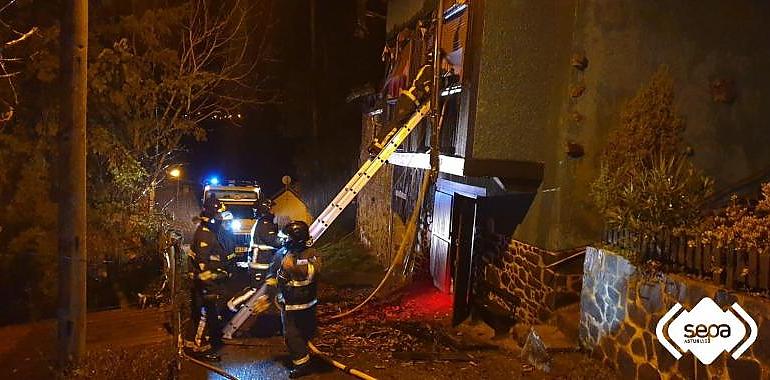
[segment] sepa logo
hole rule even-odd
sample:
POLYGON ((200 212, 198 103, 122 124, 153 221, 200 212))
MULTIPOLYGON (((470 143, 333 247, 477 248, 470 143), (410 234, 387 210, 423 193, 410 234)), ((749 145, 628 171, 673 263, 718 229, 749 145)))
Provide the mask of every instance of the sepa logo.
POLYGON ((690 311, 684 310, 680 303, 676 303, 659 321, 656 328, 656 335, 661 343, 676 359, 680 359, 683 353, 690 351, 702 363, 706 365, 710 364, 724 351, 731 352, 733 359, 738 359, 757 338, 757 326, 754 320, 735 302, 729 310, 723 311, 711 298, 705 297, 690 311), (667 334, 671 342, 666 337, 664 330, 667 324, 667 334), (749 330, 747 337, 747 326, 749 330))

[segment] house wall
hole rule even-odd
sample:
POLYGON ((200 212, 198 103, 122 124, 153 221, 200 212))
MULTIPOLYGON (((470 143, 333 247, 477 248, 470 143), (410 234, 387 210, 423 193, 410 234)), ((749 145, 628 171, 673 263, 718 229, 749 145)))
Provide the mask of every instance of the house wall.
MULTIPOLYGON (((519 298, 524 306, 517 311, 520 321, 539 321, 549 311, 545 299, 555 291, 551 276, 537 257, 597 242, 602 224, 590 201, 589 188, 598 173, 600 156, 612 128, 618 125, 621 108, 665 64, 675 82, 676 105, 687 120, 685 142, 694 148, 693 162, 716 180, 717 188, 727 186, 770 166, 770 149, 765 148, 770 135, 764 111, 770 108, 770 51, 766 48, 766 33, 760 33, 770 22, 770 3, 749 0, 685 2, 619 0, 610 2, 597 0, 574 1, 474 0, 470 9, 483 9, 482 23, 471 21, 471 34, 482 38, 470 47, 478 50, 478 72, 463 79, 476 90, 462 91, 475 111, 469 121, 469 152, 471 158, 544 162, 545 177, 521 224, 490 234, 477 236, 476 252, 484 252, 477 264, 477 279, 499 285, 500 289, 519 298), (710 87, 717 79, 735 82, 736 99, 730 104, 716 101, 710 87), (570 140, 583 146, 586 155, 575 159, 567 157, 565 146, 570 140), (574 53, 586 55, 589 64, 583 72, 572 67, 569 60, 574 53)), ((386 228, 393 183, 392 173, 386 167, 359 196, 359 232, 363 240, 376 247, 386 247, 390 231, 386 228)), ((480 179, 459 177, 458 182, 472 183, 480 179)), ((563 289, 573 290, 574 280, 563 289)))
POLYGON ((705 282, 675 275, 662 275, 658 277, 642 277, 635 267, 624 258, 609 251, 589 247, 585 257, 579 335, 581 346, 593 352, 593 355, 619 371, 624 379, 695 378, 699 378, 722 379, 767 379, 770 375, 770 303, 767 299, 738 292, 730 292, 705 282), (679 303, 689 311, 704 297, 710 297, 723 308, 738 302, 757 323, 759 336, 752 346, 736 361, 726 351, 712 363, 707 366, 696 361, 690 352, 677 361, 660 343, 655 334, 658 321, 674 304, 679 303))
MULTIPOLYGON (((389 263, 393 251, 391 247, 391 197, 393 186, 393 165, 385 165, 371 178, 369 184, 360 191, 356 199, 358 206, 356 210, 356 230, 362 243, 370 249, 378 258, 381 263, 389 263)), ((374 137, 375 127, 371 117, 365 115, 362 121, 361 153, 359 159, 360 163, 365 162, 368 158, 367 148, 374 137)))
POLYGON ((290 191, 284 191, 274 198, 272 199, 275 203, 272 210, 276 217, 278 225, 282 226, 287 224, 291 221, 301 220, 309 224, 313 222, 313 220, 308 208, 303 201, 290 191))
POLYGON ((676 102, 680 112, 687 120, 685 142, 694 148, 693 162, 716 179, 717 188, 725 187, 770 166, 770 150, 765 148, 770 132, 765 111, 770 108, 770 49, 766 49, 766 26, 770 21, 770 3, 753 0, 684 2, 619 0, 610 2, 597 0, 575 1, 502 1, 483 0, 484 14, 475 119, 471 127, 473 158, 507 159, 545 162, 545 176, 539 193, 526 218, 516 231, 515 238, 549 250, 565 249, 587 244, 598 239, 601 223, 589 199, 590 182, 598 175, 599 159, 609 131, 617 125, 621 108, 651 77, 661 65, 666 65, 675 82, 676 102), (734 81, 736 97, 732 104, 715 102, 710 86, 717 80, 734 81), (584 146, 585 156, 578 159, 567 158, 565 146, 569 140, 584 146), (575 70, 569 63, 573 53, 585 54, 589 62, 585 71, 575 70))
POLYGON ((563 55, 569 57, 574 1, 500 1, 488 0, 483 2, 483 23, 482 42, 477 45, 481 55, 478 70, 478 78, 471 78, 469 86, 477 86, 476 118, 473 127, 471 156, 478 159, 499 159, 542 162, 546 160, 549 132, 557 124, 563 96, 568 80, 568 71, 564 69, 563 55))

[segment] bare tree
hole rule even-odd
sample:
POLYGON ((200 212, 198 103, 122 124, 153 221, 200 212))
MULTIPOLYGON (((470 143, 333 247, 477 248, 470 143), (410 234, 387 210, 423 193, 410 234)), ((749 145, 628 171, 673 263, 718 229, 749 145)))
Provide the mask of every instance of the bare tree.
POLYGON ((248 5, 246 1, 236 0, 222 2, 200 0, 193 3, 182 41, 182 58, 180 62, 180 73, 192 78, 207 77, 197 86, 192 86, 179 93, 172 93, 165 118, 174 112, 173 118, 182 115, 196 123, 214 117, 233 117, 243 105, 272 103, 278 100, 276 93, 270 86, 268 74, 259 70, 260 66, 274 60, 270 47, 270 34, 274 24, 271 0, 256 1, 248 5))
MULTIPOLYGON (((169 93, 164 101, 165 109, 158 122, 167 133, 173 132, 175 125, 187 123, 198 125, 207 120, 223 120, 240 125, 245 107, 280 102, 279 92, 273 87, 271 74, 262 69, 268 64, 276 60, 272 53, 270 39, 274 25, 273 0, 246 1, 240 0, 221 1, 194 0, 182 36, 179 72, 189 85, 182 86, 169 93)), ((179 148, 179 141, 167 146, 157 146, 155 153, 156 162, 152 180, 153 185, 163 180, 170 160, 179 148)))
POLYGON ((125 21, 128 34, 109 49, 102 51, 94 64, 91 87, 97 98, 92 102, 102 102, 99 113, 107 139, 120 140, 105 144, 105 156, 120 154, 122 163, 129 157, 146 171, 144 190, 135 196, 152 198, 152 191, 165 179, 168 166, 175 163, 175 155, 181 150, 181 141, 186 135, 204 139, 206 134, 200 124, 208 120, 219 120, 239 124, 246 107, 280 102, 279 94, 272 86, 272 76, 263 68, 275 61, 270 48, 270 38, 275 22, 273 18, 273 0, 242 1, 191 0, 181 8, 160 10, 125 21), (147 26, 159 18, 178 25, 165 31, 162 27, 147 26))
POLYGON ((0 79, 3 87, 0 91, 3 95, 0 98, 0 128, 12 119, 19 101, 19 96, 13 79, 20 74, 18 67, 25 59, 20 56, 14 55, 14 51, 24 44, 27 40, 38 32, 38 27, 31 27, 26 31, 18 30, 16 27, 5 21, 3 16, 15 5, 16 0, 10 0, 0 7, 0 25, 2 29, 0 32, 0 54, 0 79))

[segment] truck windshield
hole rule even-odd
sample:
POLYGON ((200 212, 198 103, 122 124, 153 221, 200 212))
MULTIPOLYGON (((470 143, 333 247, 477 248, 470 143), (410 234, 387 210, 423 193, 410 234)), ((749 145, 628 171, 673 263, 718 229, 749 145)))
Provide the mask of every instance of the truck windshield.
POLYGON ((253 207, 250 205, 225 204, 226 210, 231 212, 234 219, 254 219, 254 214, 253 207))

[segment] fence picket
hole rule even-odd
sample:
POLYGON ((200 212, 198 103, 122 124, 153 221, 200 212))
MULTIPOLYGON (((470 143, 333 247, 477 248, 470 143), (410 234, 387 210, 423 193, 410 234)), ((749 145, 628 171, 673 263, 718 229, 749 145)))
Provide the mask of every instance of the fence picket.
POLYGON ((622 229, 618 231, 617 238, 618 242, 623 248, 627 248, 627 237, 628 233, 626 229, 622 229))
POLYGON ((722 247, 716 246, 713 251, 712 260, 712 266, 710 270, 712 274, 712 279, 715 284, 721 285, 723 283, 722 279, 725 277, 723 275, 725 267, 723 261, 723 251, 722 247))
POLYGON ((702 263, 702 275, 706 277, 710 276, 711 272, 712 252, 712 248, 711 244, 707 244, 702 247, 703 256, 702 263))
POLYGON ((735 251, 732 246, 728 246, 723 249, 725 261, 725 269, 724 267, 725 275, 725 286, 729 289, 734 289, 736 269, 735 268, 735 251))
POLYGON ((680 270, 685 270, 687 261, 687 239, 684 237, 680 237, 680 244, 681 248, 680 255, 680 262, 681 266, 680 270))
POLYGON ((700 276, 702 273, 702 249, 701 245, 697 245, 693 247, 693 264, 692 268, 694 273, 698 274, 700 276))
POLYGON ((770 289, 770 249, 766 249, 766 250, 758 255, 759 265, 759 283, 758 287, 766 291, 770 289))
POLYGON ((691 272, 694 266, 694 248, 691 246, 685 241, 686 250, 685 261, 685 268, 687 272, 691 272))
POLYGON ((758 279, 758 275, 759 269, 758 271, 759 251, 750 251, 748 255, 748 262, 749 272, 748 277, 749 285, 752 289, 756 289, 759 284, 758 279))
POLYGON ((656 260, 663 264, 666 271, 677 271, 691 274, 710 281, 716 285, 725 287, 729 289, 749 289, 763 292, 770 296, 770 248, 760 251, 737 251, 732 244, 703 243, 696 240, 691 245, 687 242, 694 241, 686 236, 675 235, 670 231, 664 231, 654 236, 634 232, 628 229, 607 227, 603 232, 603 240, 608 244, 621 249, 633 251, 645 260, 656 260))
POLYGON ((747 269, 745 257, 745 253, 741 251, 736 251, 735 254, 736 259, 735 270, 735 279, 736 285, 746 286, 747 271, 745 270, 747 269))

